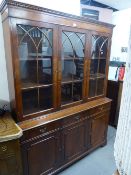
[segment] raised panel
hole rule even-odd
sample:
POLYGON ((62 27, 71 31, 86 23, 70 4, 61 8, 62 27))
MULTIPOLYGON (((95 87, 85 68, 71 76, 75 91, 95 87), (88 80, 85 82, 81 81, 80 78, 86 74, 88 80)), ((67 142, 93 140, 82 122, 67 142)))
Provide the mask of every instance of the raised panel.
POLYGON ((81 154, 85 150, 86 146, 85 136, 86 128, 85 124, 82 122, 81 122, 77 124, 72 126, 65 130, 63 134, 63 138, 64 142, 63 141, 64 151, 64 157, 65 161, 69 161, 75 158, 81 154))
POLYGON ((94 117, 91 122, 91 142, 92 146, 94 146, 98 144, 103 143, 105 140, 106 142, 106 133, 108 125, 108 110, 106 113, 100 114, 94 117))
POLYGON ((41 137, 38 139, 34 139, 31 143, 27 143, 22 145, 22 149, 23 149, 25 154, 24 159, 26 158, 27 159, 22 161, 24 161, 24 168, 26 172, 26 174, 30 175, 34 175, 47 174, 55 169, 58 163, 59 151, 59 143, 60 141, 59 134, 53 133, 55 134, 51 134, 45 137, 41 137), (28 162, 28 166, 26 170, 26 162, 28 162))

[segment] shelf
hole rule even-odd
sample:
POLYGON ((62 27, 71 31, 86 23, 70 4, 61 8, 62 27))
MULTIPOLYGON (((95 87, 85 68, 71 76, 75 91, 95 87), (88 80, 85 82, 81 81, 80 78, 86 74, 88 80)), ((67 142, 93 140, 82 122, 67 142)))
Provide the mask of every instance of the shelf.
POLYGON ((42 60, 48 60, 52 59, 52 56, 48 57, 44 57, 40 58, 35 57, 33 58, 34 57, 29 58, 28 56, 28 59, 20 58, 20 61, 35 61, 39 60, 37 61, 42 60))
POLYGON ((22 82, 22 88, 20 89, 25 90, 31 89, 45 87, 49 87, 53 85, 51 84, 40 84, 32 82, 22 82))
POLYGON ((102 74, 99 73, 95 74, 90 74, 90 79, 94 79, 105 78, 106 77, 105 74, 102 74))
POLYGON ((61 57, 63 61, 64 60, 68 61, 75 60, 82 60, 83 59, 84 61, 84 57, 61 57))
POLYGON ((63 78, 62 79, 62 84, 66 84, 73 83, 82 82, 83 80, 84 79, 74 78, 72 80, 72 77, 65 77, 63 78))
POLYGON ((98 57, 92 58, 91 56, 91 60, 104 60, 102 59, 106 60, 106 58, 104 57, 98 57))

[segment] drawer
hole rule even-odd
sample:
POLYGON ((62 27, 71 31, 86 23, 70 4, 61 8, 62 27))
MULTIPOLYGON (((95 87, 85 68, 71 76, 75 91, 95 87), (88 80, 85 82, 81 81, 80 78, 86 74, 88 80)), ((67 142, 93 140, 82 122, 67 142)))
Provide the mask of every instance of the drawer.
POLYGON ((39 126, 35 128, 28 130, 24 131, 23 134, 22 139, 21 137, 21 142, 28 140, 33 138, 38 137, 42 135, 48 135, 48 134, 56 131, 60 129, 60 121, 55 121, 53 122, 39 126))
POLYGON ((92 108, 87 111, 88 115, 94 115, 92 114, 102 113, 102 112, 110 110, 110 103, 106 103, 108 104, 105 104, 92 108))
POLYGON ((71 116, 65 117, 62 121, 62 123, 63 127, 71 125, 74 123, 76 123, 84 119, 84 117, 83 112, 79 113, 78 113, 74 115, 69 115, 71 116))
POLYGON ((13 140, 9 141, 0 143, 0 157, 2 154, 2 158, 4 156, 15 154, 16 150, 17 152, 18 144, 18 140, 13 140))

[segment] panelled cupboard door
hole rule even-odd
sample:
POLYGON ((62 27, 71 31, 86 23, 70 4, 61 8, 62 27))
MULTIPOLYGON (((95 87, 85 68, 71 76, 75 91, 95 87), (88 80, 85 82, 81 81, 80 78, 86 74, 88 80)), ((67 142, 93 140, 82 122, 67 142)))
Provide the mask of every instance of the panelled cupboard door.
POLYGON ((14 55, 15 75, 16 91, 18 99, 17 100, 18 107, 17 108, 18 112, 18 116, 27 116, 37 113, 49 110, 56 108, 56 94, 57 90, 56 86, 57 74, 56 69, 57 71, 57 33, 56 35, 57 29, 55 25, 44 23, 37 22, 33 22, 26 20, 16 20, 11 19, 13 26, 12 34, 16 36, 13 37, 14 47, 14 55))
POLYGON ((74 124, 70 126, 63 131, 63 137, 62 135, 63 141, 64 158, 64 162, 67 162, 72 160, 76 158, 82 154, 80 153, 83 153, 86 149, 86 134, 85 136, 86 131, 86 127, 87 127, 83 121, 81 121, 79 122, 74 124))
POLYGON ((52 133, 54 134, 50 134, 45 137, 41 137, 38 139, 33 139, 35 140, 28 143, 22 145, 23 156, 24 172, 25 175, 46 175, 55 170, 58 165, 59 159, 60 144, 60 140, 59 133, 52 133))
POLYGON ((85 77, 86 75, 85 65, 87 62, 87 47, 86 47, 88 40, 88 31, 80 29, 70 27, 66 27, 64 26, 59 28, 59 62, 58 73, 59 101, 59 105, 62 106, 68 105, 82 101, 85 95, 86 81, 85 77))
POLYGON ((110 43, 110 36, 106 34, 102 33, 92 32, 91 35, 91 47, 90 64, 90 70, 89 87, 88 98, 91 98, 100 96, 104 96, 105 94, 107 78, 108 66, 109 59, 110 43))
POLYGON ((106 141, 106 137, 108 124, 108 118, 109 112, 107 112, 109 111, 105 112, 101 114, 94 116, 94 117, 91 122, 91 144, 92 146, 96 146, 96 145, 101 143, 105 141, 106 141))

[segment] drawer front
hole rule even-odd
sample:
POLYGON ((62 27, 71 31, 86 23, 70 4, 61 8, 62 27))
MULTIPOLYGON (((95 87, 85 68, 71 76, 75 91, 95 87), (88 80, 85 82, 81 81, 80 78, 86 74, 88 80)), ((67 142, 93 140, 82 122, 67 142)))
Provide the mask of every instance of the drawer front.
POLYGON ((12 154, 15 154, 16 151, 18 146, 18 141, 16 140, 11 140, 13 141, 9 141, 0 143, 0 155, 4 155, 4 156, 12 154))
POLYGON ((71 125, 75 123, 79 123, 78 122, 83 120, 84 119, 83 112, 80 113, 66 117, 62 120, 62 124, 63 128, 71 125))
POLYGON ((99 113, 104 113, 102 112, 110 110, 110 103, 106 103, 108 104, 105 104, 92 108, 87 111, 87 112, 89 116, 99 113))
POLYGON ((21 137, 21 142, 28 140, 33 138, 38 137, 42 135, 42 136, 44 135, 48 135, 46 134, 52 133, 60 129, 60 122, 56 121, 46 124, 43 125, 29 130, 24 131, 23 134, 22 139, 21 137))

